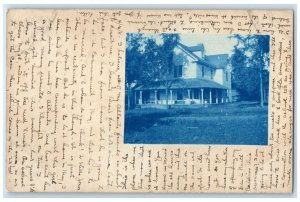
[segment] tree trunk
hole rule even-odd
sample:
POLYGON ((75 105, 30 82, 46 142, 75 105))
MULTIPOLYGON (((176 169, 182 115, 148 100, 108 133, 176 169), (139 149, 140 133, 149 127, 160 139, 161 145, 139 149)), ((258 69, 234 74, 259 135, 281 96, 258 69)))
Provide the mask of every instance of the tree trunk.
POLYGON ((130 100, 131 96, 131 92, 129 84, 128 87, 128 98, 127 96, 128 100, 127 105, 129 106, 127 106, 129 110, 131 106, 130 102, 131 98, 130 100))
POLYGON ((263 83, 262 74, 262 70, 260 70, 260 104, 262 108, 264 105, 264 100, 263 93, 264 95, 263 90, 263 83))
POLYGON ((266 92, 266 88, 265 86, 263 90, 264 94, 263 93, 264 97, 264 102, 267 102, 267 99, 266 94, 267 96, 266 92))

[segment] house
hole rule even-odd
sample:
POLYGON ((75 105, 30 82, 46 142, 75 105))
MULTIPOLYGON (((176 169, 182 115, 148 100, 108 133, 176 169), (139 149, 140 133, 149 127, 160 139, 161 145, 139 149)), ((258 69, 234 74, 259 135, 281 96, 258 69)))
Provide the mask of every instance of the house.
POLYGON ((228 58, 228 54, 206 55, 204 44, 197 44, 199 45, 189 47, 180 43, 174 48, 174 55, 173 59, 174 69, 168 80, 156 80, 147 85, 142 85, 134 87, 134 98, 133 100, 136 105, 170 105, 192 105, 215 104, 231 102, 231 73, 228 58))

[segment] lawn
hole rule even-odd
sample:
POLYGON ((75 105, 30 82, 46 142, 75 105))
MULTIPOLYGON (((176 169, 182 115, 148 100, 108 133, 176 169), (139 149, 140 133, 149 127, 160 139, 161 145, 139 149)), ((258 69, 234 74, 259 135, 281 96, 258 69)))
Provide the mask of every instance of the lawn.
POLYGON ((261 107, 252 103, 233 103, 235 104, 217 105, 210 105, 206 107, 191 108, 173 109, 141 109, 127 110, 125 113, 125 131, 124 142, 134 144, 226 144, 259 145, 267 145, 268 141, 268 119, 267 115, 268 113, 267 106, 261 107))

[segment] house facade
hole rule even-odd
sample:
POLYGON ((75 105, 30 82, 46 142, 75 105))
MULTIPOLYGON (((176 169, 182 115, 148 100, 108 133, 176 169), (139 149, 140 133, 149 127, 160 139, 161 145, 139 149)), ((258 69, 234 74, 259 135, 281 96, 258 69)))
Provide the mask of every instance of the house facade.
POLYGON ((134 87, 134 97, 133 102, 137 105, 145 106, 162 105, 193 105, 216 104, 230 102, 232 101, 231 96, 231 73, 228 58, 228 54, 206 55, 204 44, 197 44, 199 45, 189 47, 180 43, 175 47, 173 60, 174 68, 167 80, 156 80, 147 85, 142 85, 134 87))

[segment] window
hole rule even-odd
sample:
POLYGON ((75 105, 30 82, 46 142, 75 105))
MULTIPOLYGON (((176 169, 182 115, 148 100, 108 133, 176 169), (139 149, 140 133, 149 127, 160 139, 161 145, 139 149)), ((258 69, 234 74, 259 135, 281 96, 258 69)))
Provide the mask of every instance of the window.
POLYGON ((204 78, 204 66, 202 66, 202 78, 204 78))
POLYGON ((211 68, 211 79, 213 79, 213 70, 211 68))
POLYGON ((175 78, 180 77, 182 77, 182 65, 177 65, 179 66, 175 66, 174 71, 174 76, 175 78))

